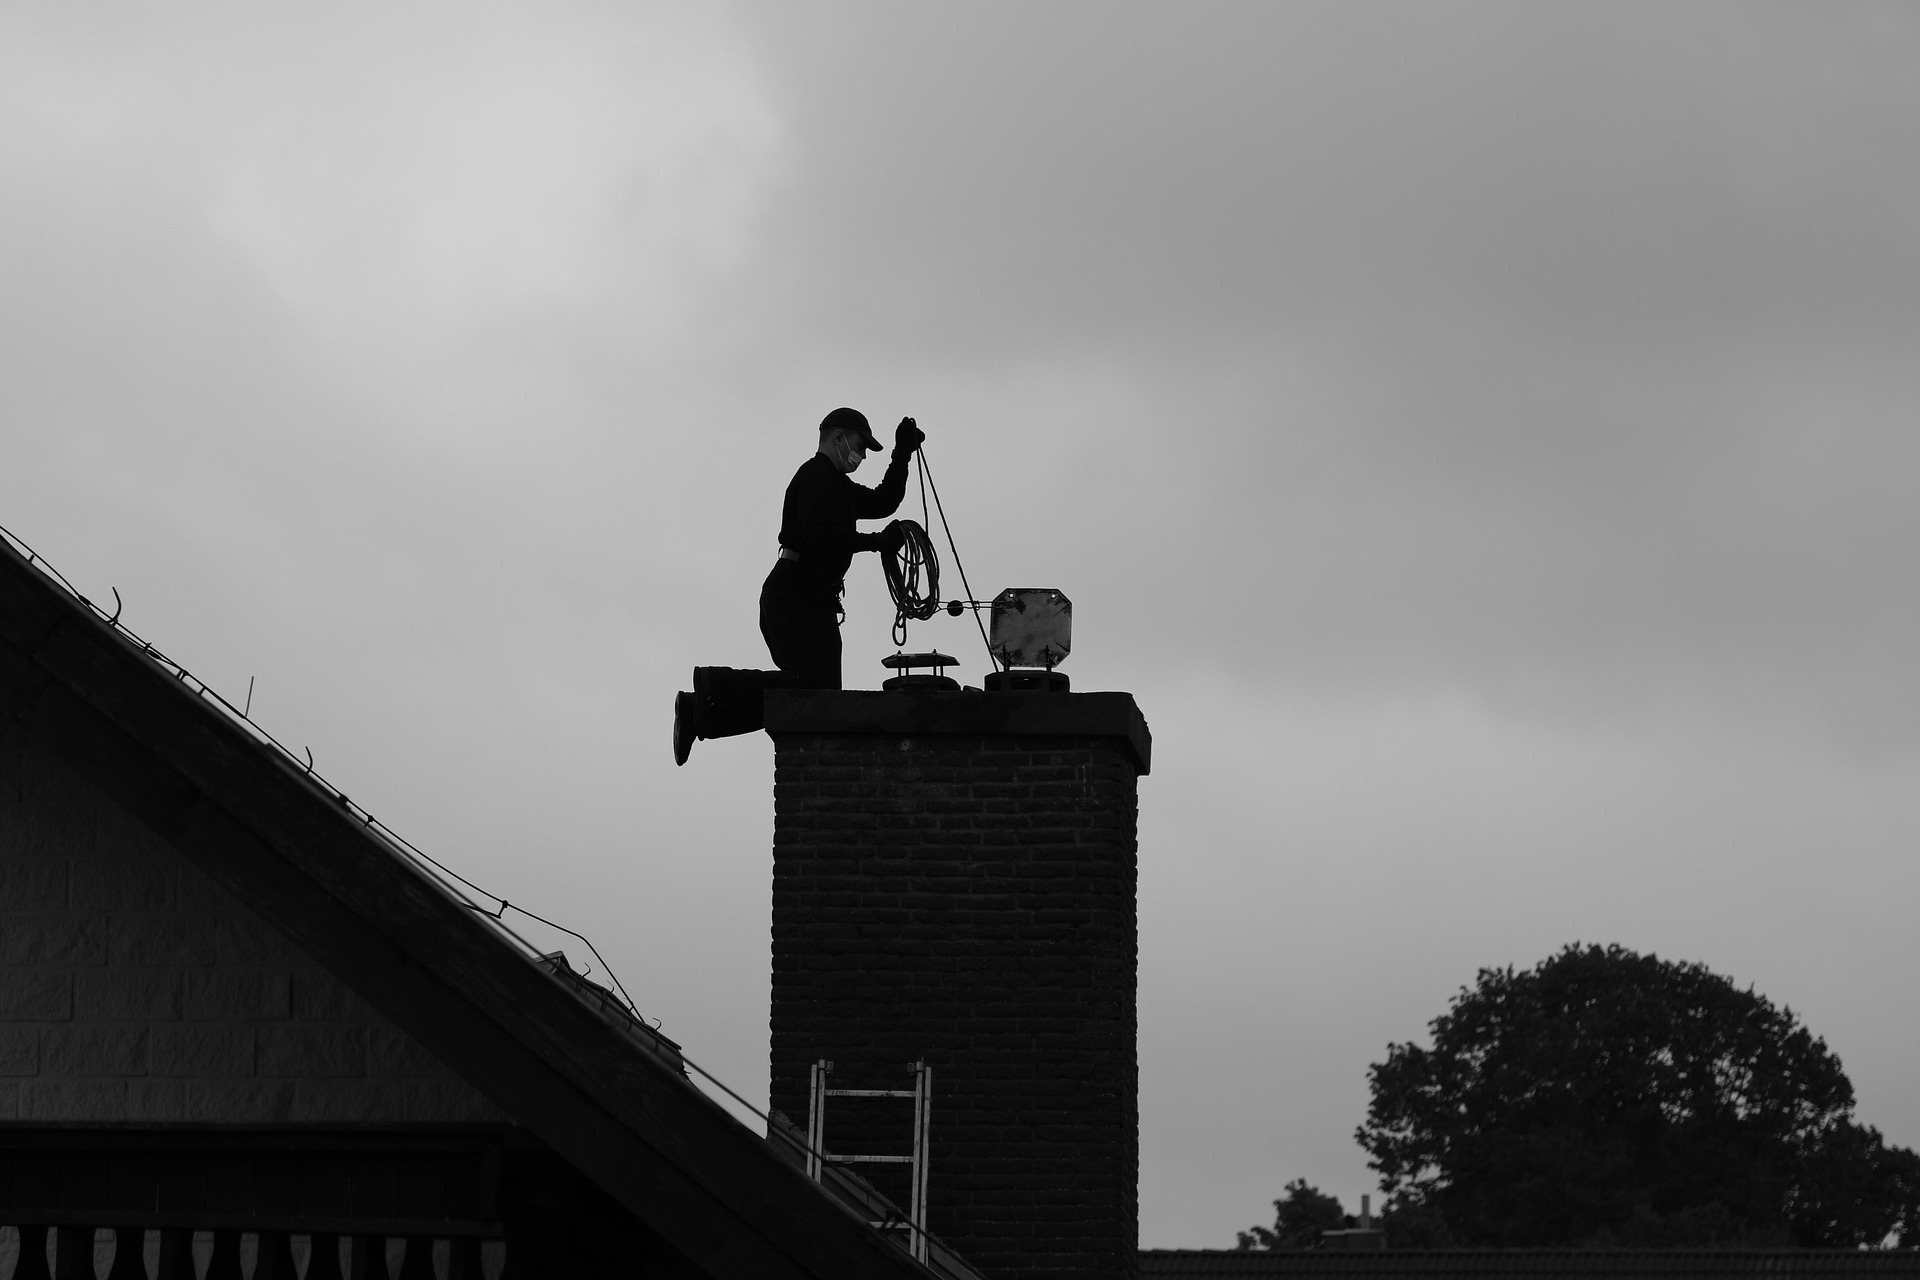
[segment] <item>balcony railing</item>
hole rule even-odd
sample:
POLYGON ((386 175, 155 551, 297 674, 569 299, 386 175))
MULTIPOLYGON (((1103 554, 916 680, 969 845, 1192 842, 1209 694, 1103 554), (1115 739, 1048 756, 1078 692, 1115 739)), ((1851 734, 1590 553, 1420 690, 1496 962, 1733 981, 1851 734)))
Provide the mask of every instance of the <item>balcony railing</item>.
POLYGON ((474 1280, 512 1280, 507 1242, 470 1236, 384 1235, 364 1232, 273 1230, 246 1233, 236 1229, 33 1223, 0 1226, 0 1280, 474 1280))

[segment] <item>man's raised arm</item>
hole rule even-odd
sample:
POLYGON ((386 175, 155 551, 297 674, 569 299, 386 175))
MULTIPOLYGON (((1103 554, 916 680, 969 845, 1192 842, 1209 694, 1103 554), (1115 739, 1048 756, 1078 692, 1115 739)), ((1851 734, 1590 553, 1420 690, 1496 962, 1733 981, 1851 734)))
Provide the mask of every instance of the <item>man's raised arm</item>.
POLYGON ((857 518, 875 519, 893 515, 904 498, 909 459, 926 437, 911 417, 902 419, 896 430, 895 442, 890 463, 880 483, 871 490, 855 484, 854 510, 857 518))

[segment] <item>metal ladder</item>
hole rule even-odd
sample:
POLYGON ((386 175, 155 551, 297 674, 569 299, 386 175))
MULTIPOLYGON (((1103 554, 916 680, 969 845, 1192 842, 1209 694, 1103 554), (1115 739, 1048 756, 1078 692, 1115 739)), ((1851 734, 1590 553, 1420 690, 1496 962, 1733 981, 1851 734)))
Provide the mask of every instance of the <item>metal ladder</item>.
MULTIPOLYGON (((926 1231, 932 1068, 920 1060, 909 1065, 914 1074, 914 1088, 905 1090, 827 1088, 827 1082, 835 1064, 822 1058, 810 1067, 810 1094, 807 1139, 807 1175, 817 1182, 823 1181, 825 1165, 862 1164, 911 1164, 910 1204, 906 1225, 910 1234, 910 1254, 923 1264, 928 1263, 928 1239, 926 1231), (911 1098, 914 1102, 912 1155, 828 1154, 825 1140, 826 1100, 831 1097, 888 1098, 911 1098)), ((897 1229, 901 1224, 896 1220, 872 1222, 877 1229, 897 1229)))

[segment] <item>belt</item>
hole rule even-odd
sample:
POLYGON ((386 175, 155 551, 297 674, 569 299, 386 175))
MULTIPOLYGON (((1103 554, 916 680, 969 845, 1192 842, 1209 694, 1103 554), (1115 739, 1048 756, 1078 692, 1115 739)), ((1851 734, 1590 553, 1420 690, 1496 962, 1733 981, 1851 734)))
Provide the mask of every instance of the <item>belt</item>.
POLYGON ((778 558, 781 560, 788 560, 797 562, 801 560, 800 554, 791 548, 781 547, 778 558))

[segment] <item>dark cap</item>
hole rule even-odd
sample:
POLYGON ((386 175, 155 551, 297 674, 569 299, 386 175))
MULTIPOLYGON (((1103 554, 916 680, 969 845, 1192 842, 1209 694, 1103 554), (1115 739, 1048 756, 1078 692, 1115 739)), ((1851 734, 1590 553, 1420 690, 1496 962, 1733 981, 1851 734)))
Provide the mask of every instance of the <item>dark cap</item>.
POLYGON ((859 411, 848 407, 840 407, 830 412, 820 423, 820 430, 845 429, 855 431, 862 437, 865 451, 880 451, 883 447, 873 435, 867 417, 859 411))

